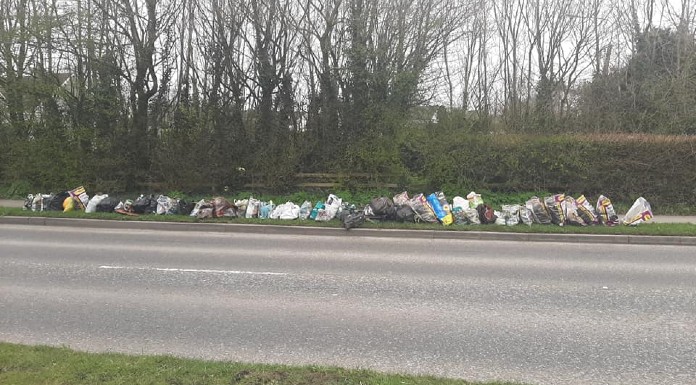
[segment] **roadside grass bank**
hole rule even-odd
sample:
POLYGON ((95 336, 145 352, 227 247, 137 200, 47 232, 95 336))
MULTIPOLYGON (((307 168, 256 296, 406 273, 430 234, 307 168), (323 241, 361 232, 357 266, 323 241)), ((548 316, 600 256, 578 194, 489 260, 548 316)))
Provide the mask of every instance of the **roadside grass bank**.
MULTIPOLYGON (((18 385, 96 385, 126 384, 171 385, 192 385, 196 384, 219 385, 261 385, 265 384, 312 385, 334 385, 371 384, 394 385, 481 385, 485 384, 461 380, 430 377, 384 374, 366 370, 355 370, 327 367, 269 365, 217 362, 177 358, 168 356, 134 356, 111 353, 101 354, 77 352, 69 349, 40 346, 29 346, 5 343, 0 343, 0 383, 18 385)), ((514 383, 490 382, 486 385, 511 385, 514 383)))
MULTIPOLYGON (((409 230, 471 231, 521 233, 564 234, 621 235, 681 236, 696 236, 696 224, 666 223, 646 223, 635 227, 619 225, 613 227, 599 226, 577 227, 573 226, 537 225, 528 226, 524 225, 511 226, 485 225, 443 226, 439 224, 415 223, 402 223, 390 222, 366 222, 362 228, 409 230)), ((342 228, 342 224, 337 220, 326 222, 320 222, 309 220, 274 220, 270 219, 222 218, 200 220, 193 217, 178 215, 150 215, 128 216, 110 213, 86 213, 79 211, 65 213, 54 211, 34 212, 16 208, 0 208, 0 216, 63 218, 96 219, 107 220, 193 223, 222 223, 245 224, 342 228)))

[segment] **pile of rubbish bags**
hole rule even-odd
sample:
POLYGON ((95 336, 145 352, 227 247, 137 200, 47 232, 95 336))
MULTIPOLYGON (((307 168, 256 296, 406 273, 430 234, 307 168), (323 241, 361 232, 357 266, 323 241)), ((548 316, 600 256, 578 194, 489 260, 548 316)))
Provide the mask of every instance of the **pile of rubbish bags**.
POLYGON ((125 215, 155 214, 162 215, 186 215, 201 219, 231 217, 290 220, 330 221, 336 219, 340 220, 346 229, 359 227, 369 221, 385 221, 439 223, 445 226, 456 225, 480 225, 493 224, 503 226, 531 225, 535 224, 563 226, 567 225, 580 226, 604 225, 611 226, 621 224, 634 226, 651 220, 653 216, 650 204, 642 197, 638 198, 621 221, 608 197, 601 194, 594 207, 583 194, 577 198, 563 194, 558 194, 542 198, 533 197, 523 204, 507 204, 496 210, 484 201, 482 195, 472 191, 465 197, 457 196, 450 202, 442 191, 428 195, 420 194, 410 197, 406 191, 391 197, 376 197, 367 205, 360 208, 332 194, 324 201, 296 203, 288 202, 276 205, 273 201, 265 202, 251 197, 247 199, 230 201, 223 197, 191 202, 162 195, 139 196, 136 200, 128 199, 124 201, 105 194, 97 194, 90 199, 81 185, 75 189, 55 194, 29 194, 24 204, 25 210, 40 211, 65 211, 82 210, 88 213, 101 212, 114 212, 125 215))

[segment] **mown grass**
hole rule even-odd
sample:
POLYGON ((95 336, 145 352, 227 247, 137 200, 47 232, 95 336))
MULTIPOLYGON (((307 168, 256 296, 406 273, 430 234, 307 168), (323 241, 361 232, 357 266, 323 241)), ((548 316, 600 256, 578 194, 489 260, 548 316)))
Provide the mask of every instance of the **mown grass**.
MULTIPOLYGON (((616 226, 612 227, 600 226, 576 227, 572 226, 536 225, 529 226, 523 225, 511 226, 484 225, 444 226, 438 224, 416 223, 381 222, 373 221, 364 223, 363 228, 419 230, 506 232, 519 233, 588 234, 613 235, 644 235, 667 236, 696 236, 696 224, 660 223, 648 223, 637 226, 616 226)), ((72 218, 133 221, 177 222, 188 223, 218 223, 253 224, 341 228, 342 224, 336 219, 329 222, 320 222, 309 220, 284 220, 233 218, 223 218, 200 220, 189 216, 173 215, 150 215, 128 216, 110 213, 59 212, 55 211, 37 212, 28 211, 17 208, 0 208, 0 216, 48 217, 53 218, 72 218)))
MULTIPOLYGON (((97 385, 125 384, 172 385, 267 385, 277 384, 300 385, 342 385, 361 384, 402 385, 406 384, 421 385, 466 385, 483 384, 459 380, 430 377, 384 374, 366 370, 353 370, 328 367, 267 365, 219 362, 185 359, 166 356, 133 356, 109 353, 105 354, 83 353, 64 348, 40 346, 28 346, 4 343, 0 343, 0 383, 16 385, 97 385)), ((490 382, 489 385, 503 385, 512 383, 490 382)))

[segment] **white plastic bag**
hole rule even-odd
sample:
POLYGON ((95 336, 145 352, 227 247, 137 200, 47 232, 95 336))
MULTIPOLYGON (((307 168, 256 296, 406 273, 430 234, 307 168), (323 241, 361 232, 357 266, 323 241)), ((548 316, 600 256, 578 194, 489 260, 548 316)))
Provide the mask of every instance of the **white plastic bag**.
POLYGON ((97 208, 97 205, 104 199, 108 197, 108 194, 103 194, 101 195, 96 195, 91 198, 86 206, 86 213, 95 213, 97 208))
POLYGON ((245 217, 248 218, 254 218, 258 217, 259 210, 260 206, 260 202, 259 200, 252 197, 251 196, 248 200, 247 209, 246 207, 245 217))
POLYGON ((457 196, 453 198, 453 203, 452 205, 453 209, 458 207, 462 209, 463 210, 468 209, 470 208, 470 204, 469 200, 466 199, 459 196, 457 196))
POLYGON ((287 202, 276 207, 271 214, 270 217, 272 219, 293 220, 299 218, 300 207, 292 202, 287 202))
POLYGON ((343 201, 335 195, 330 194, 326 201, 324 208, 319 210, 318 215, 317 213, 316 221, 329 221, 336 217, 343 201))
POLYGON ((653 219, 653 214, 649 202, 642 197, 639 197, 628 211, 622 221, 623 225, 628 225, 635 226, 649 221, 653 219))
POLYGON ((282 220, 293 220, 298 219, 300 210, 299 206, 291 202, 288 202, 287 205, 288 205, 286 211, 285 209, 283 213, 281 213, 280 218, 282 220))

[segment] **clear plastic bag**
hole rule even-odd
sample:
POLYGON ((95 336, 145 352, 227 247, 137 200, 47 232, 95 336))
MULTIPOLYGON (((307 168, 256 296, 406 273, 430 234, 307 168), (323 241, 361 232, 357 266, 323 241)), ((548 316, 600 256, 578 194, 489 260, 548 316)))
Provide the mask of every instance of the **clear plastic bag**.
POLYGON ((410 199, 407 192, 405 191, 399 194, 398 194, 393 197, 393 201, 394 205, 398 206, 402 206, 407 205, 410 199))
POLYGON ((635 226, 649 221, 653 219, 653 214, 649 202, 642 197, 639 197, 628 211, 621 222, 625 225, 635 226))
POLYGON ((526 225, 530 226, 534 223, 533 217, 533 213, 531 209, 525 205, 524 206, 520 206, 519 216, 522 223, 526 225))
POLYGON ((534 223, 540 224, 544 225, 551 224, 551 216, 544 202, 538 197, 534 196, 529 199, 526 203, 526 208, 531 212, 534 223))
POLYGON ((570 225, 579 226, 585 226, 587 225, 583 218, 579 215, 577 202, 574 198, 570 196, 566 196, 565 201, 563 206, 566 223, 570 225))
POLYGON ((309 217, 312 211, 312 203, 308 201, 304 201, 300 207, 299 219, 302 220, 307 220, 309 217))
POLYGON ((565 222, 565 216, 563 206, 565 202, 565 194, 557 194, 545 198, 544 202, 547 208, 551 218, 551 223, 560 226, 564 226, 565 222))
POLYGON ((515 204, 513 205, 502 205, 502 210, 501 215, 504 219, 506 226, 515 226, 519 224, 520 220, 520 209, 521 211, 520 205, 515 204))
POLYGON ((175 206, 175 202, 173 199, 163 195, 160 195, 157 199, 157 205, 156 214, 159 215, 172 214, 172 210, 175 206))
POLYGON ((469 209, 465 209, 463 210, 470 224, 475 225, 480 225, 481 223, 478 212, 476 209, 470 208, 469 209))
POLYGON ((603 195, 600 195, 597 202, 597 211, 600 223, 609 226, 613 226, 619 223, 618 215, 616 213, 612 203, 610 199, 603 195))
POLYGON ((598 224, 599 220, 598 215, 594 207, 589 203, 584 195, 582 195, 576 199, 577 210, 578 214, 583 220, 586 224, 591 225, 598 224))

